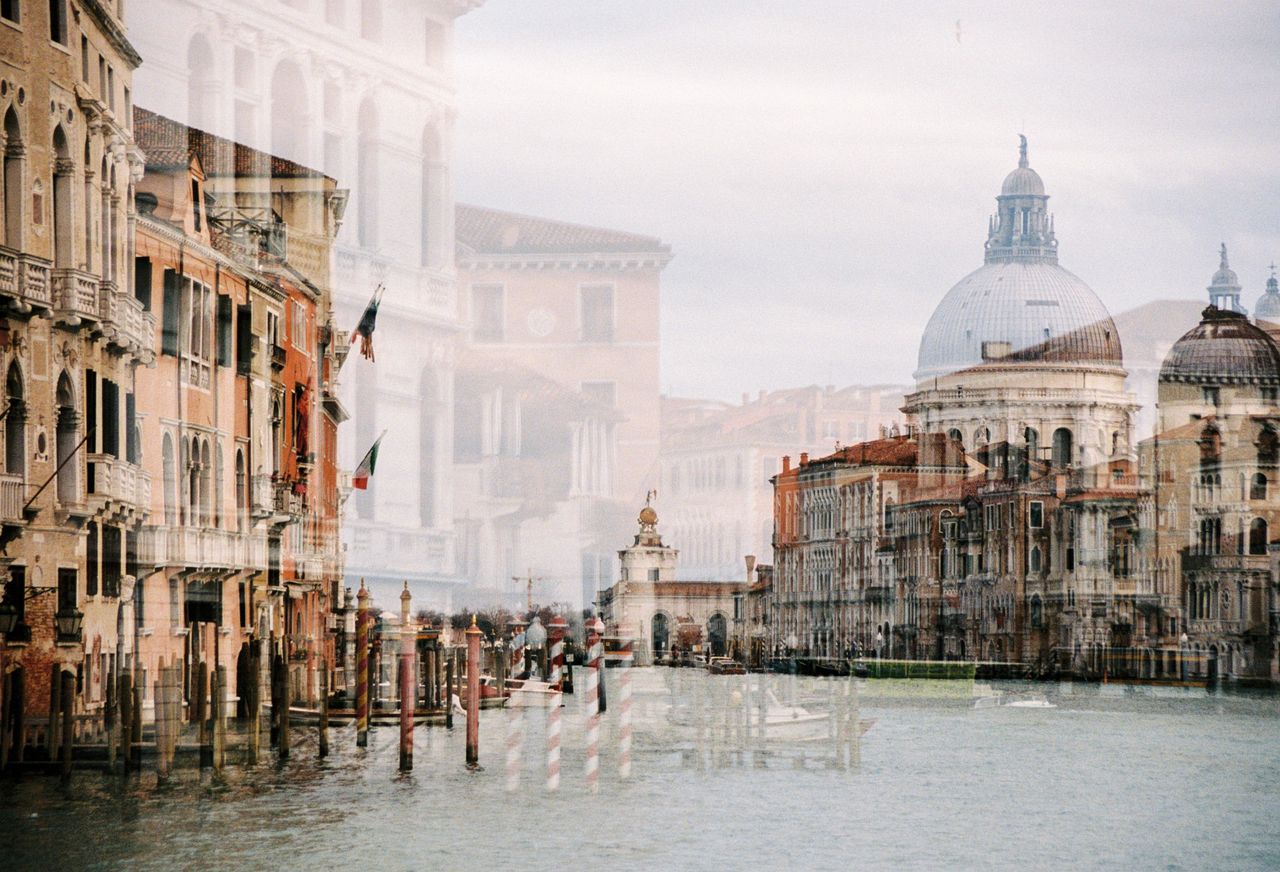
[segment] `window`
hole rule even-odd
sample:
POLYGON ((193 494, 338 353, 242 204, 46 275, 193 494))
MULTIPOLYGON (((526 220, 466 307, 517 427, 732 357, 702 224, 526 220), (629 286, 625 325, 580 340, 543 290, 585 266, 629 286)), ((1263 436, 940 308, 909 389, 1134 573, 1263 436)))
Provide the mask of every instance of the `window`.
POLYGON ((1267 554, 1268 538, 1268 525, 1264 519, 1258 518, 1251 522, 1249 534, 1249 555, 1263 555, 1267 554))
POLYGON ((581 392, 585 398, 607 408, 616 408, 616 383, 612 381, 599 381, 597 382, 582 382, 581 387, 581 392))
POLYGON ((658 568, 649 568, 647 574, 647 580, 650 582, 655 582, 659 581, 659 572, 660 572, 658 568))
POLYGON ((230 296, 220 294, 217 298, 217 335, 216 339, 217 361, 218 366, 230 366, 232 355, 232 320, 233 304, 230 296))
POLYGON ((90 76, 90 50, 87 36, 82 34, 80 42, 81 48, 81 78, 84 83, 88 84, 90 76))
POLYGON ((292 345, 305 353, 310 354, 309 336, 307 329, 307 315, 305 307, 297 301, 290 301, 290 340, 292 345))
POLYGON ((134 295, 136 300, 141 303, 144 311, 151 311, 152 295, 152 263, 149 257, 136 257, 134 273, 134 295))
POLYGON ((115 93, 114 70, 109 64, 107 70, 107 89, 106 98, 109 110, 114 112, 116 107, 115 100, 115 93))
POLYGON ((75 611, 77 603, 77 570, 73 568, 59 568, 57 573, 58 583, 58 612, 64 612, 75 611))
POLYGON ((1203 403, 1215 406, 1219 405, 1220 399, 1220 389, 1216 386, 1206 386, 1202 388, 1203 403))
POLYGON ((586 342, 612 342, 614 337, 613 286, 585 286, 580 290, 581 306, 581 339, 586 342))
POLYGON ((1037 573, 1041 572, 1041 552, 1039 547, 1033 547, 1030 552, 1029 567, 1030 572, 1037 573))
POLYGON ((1053 435, 1053 466, 1061 468, 1071 466, 1073 459, 1073 439, 1071 431, 1066 428, 1058 428, 1053 435))
POLYGON ((1028 517, 1030 529, 1039 529, 1043 528, 1044 523, 1044 506, 1042 501, 1030 501, 1029 506, 1028 517))
POLYGON ((99 528, 98 522, 91 522, 88 526, 86 541, 86 595, 92 597, 98 595, 99 577, 100 543, 99 528))
POLYGON ((1261 388, 1261 397, 1264 402, 1275 403, 1277 400, 1277 388, 1274 386, 1265 386, 1261 388))
POLYGON ((179 303, 179 288, 177 272, 167 268, 164 272, 163 303, 161 341, 161 353, 165 355, 177 356, 179 341, 179 322, 180 318, 179 303))
POLYGON ((1258 473, 1253 476, 1250 491, 1249 500, 1267 500, 1268 481, 1267 476, 1262 473, 1258 473))
POLYGON ((486 285, 472 286, 472 336, 475 341, 490 342, 502 341, 504 337, 504 292, 502 286, 486 285))
POLYGON ((194 231, 199 234, 202 230, 201 198, 199 182, 195 179, 191 179, 191 199, 194 231))
POLYGON ((252 332, 252 314, 250 306, 244 305, 236 307, 236 351, 237 373, 243 375, 250 374, 252 367, 252 362, 255 339, 252 332))
POLYGON ((15 23, 20 23, 20 0, 0 0, 0 17, 15 23))
POLYGON ((63 45, 67 45, 67 29, 66 0, 49 0, 50 40, 63 45))

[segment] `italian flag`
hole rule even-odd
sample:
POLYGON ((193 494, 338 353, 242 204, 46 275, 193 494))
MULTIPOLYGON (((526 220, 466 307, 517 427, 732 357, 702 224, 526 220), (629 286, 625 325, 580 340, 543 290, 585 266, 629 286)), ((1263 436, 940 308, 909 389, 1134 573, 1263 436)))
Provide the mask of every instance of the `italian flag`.
POLYGON ((367 489, 369 479, 375 471, 379 447, 386 431, 384 430, 368 451, 353 474, 352 481, 353 488, 362 489, 367 489))

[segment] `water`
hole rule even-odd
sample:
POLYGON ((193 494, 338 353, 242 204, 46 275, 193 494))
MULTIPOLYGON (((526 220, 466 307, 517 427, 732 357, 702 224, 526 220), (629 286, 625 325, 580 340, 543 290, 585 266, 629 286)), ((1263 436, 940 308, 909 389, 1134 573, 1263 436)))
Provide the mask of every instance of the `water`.
MULTIPOLYGON (((1008 700, 1034 689, 1058 708, 973 708, 969 685, 956 682, 869 685, 856 697, 861 719, 874 720, 851 761, 851 743, 828 739, 830 720, 815 719, 815 742, 770 741, 767 754, 723 724, 740 724, 741 701, 759 701, 759 677, 709 677, 692 670, 637 670, 636 747, 631 781, 617 779, 618 676, 610 672, 611 708, 603 720, 600 794, 591 797, 584 788, 581 696, 565 706, 562 790, 549 796, 543 790, 545 712, 527 710, 522 777, 517 792, 504 791, 506 711, 483 712, 480 773, 465 770, 462 729, 419 728, 412 775, 398 776, 396 730, 376 729, 368 750, 357 750, 350 727, 332 731, 330 758, 315 760, 314 733, 296 730, 292 761, 232 771, 220 783, 191 770, 159 790, 150 774, 128 780, 78 772, 69 791, 50 778, 0 782, 0 851, 4 869, 188 869, 331 868, 347 862, 380 869, 484 869, 591 865, 604 869, 1000 868, 1259 869, 1280 867, 1280 696, 1182 691, 1126 693, 1121 687, 1038 687, 999 681, 988 688, 1008 700)), ((790 680, 770 679, 778 712, 792 700, 812 713, 850 714, 843 683, 832 679, 790 680)))

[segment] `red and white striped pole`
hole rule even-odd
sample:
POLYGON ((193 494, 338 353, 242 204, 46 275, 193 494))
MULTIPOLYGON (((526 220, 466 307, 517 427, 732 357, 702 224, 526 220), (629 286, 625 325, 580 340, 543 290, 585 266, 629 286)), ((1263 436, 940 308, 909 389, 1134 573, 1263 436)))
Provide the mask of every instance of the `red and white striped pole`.
POLYGON ((588 662, 586 692, 587 715, 585 779, 589 793, 596 794, 599 789, 599 730, 600 726, 599 703, 599 685, 603 654, 602 635, 605 624, 597 617, 588 622, 588 662))
POLYGON ((547 728, 547 779, 546 786, 548 791, 555 791, 559 789, 561 750, 561 712, 562 698, 561 683, 563 675, 563 641, 568 624, 562 616, 556 616, 549 622, 548 629, 551 643, 549 671, 549 682, 553 691, 549 701, 547 728))
POLYGON ((525 644, 525 622, 519 618, 515 618, 509 624, 511 631, 511 675, 520 675, 524 670, 525 644))
POLYGON ((632 720, 631 708, 632 704, 631 670, 633 663, 633 641, 627 640, 623 645, 619 683, 619 776, 623 781, 631 776, 632 720))
POLYGON ((522 763, 523 727, 522 709, 516 707, 508 707, 507 716, 506 782, 505 786, 507 791, 516 791, 519 787, 522 763))

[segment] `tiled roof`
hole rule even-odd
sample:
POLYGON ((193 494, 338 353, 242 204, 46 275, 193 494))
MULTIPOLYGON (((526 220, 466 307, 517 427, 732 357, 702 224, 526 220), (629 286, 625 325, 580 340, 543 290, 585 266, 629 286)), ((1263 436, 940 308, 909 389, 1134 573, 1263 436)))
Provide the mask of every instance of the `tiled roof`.
POLYGON ((459 245, 479 254, 572 254, 595 253, 670 253, 670 247, 654 237, 621 231, 586 226, 459 203, 456 207, 456 238, 459 245))
POLYGON ((214 135, 142 108, 134 107, 134 141, 145 152, 147 169, 170 169, 187 166, 192 157, 197 157, 206 173, 211 176, 231 174, 232 169, 236 177, 309 178, 325 178, 324 174, 319 171, 214 135))
POLYGON ((832 454, 811 462, 810 467, 815 463, 830 461, 866 465, 910 466, 916 463, 918 452, 918 445, 914 438, 905 436, 863 442, 843 448, 832 454))

